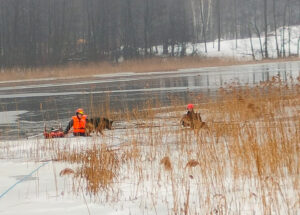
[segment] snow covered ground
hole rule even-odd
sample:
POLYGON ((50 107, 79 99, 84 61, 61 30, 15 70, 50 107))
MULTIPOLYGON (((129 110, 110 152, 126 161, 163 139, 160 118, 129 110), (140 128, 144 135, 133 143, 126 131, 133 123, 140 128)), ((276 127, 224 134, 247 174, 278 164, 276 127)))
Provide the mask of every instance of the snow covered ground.
MULTIPOLYGON (((135 127, 127 125, 128 129, 117 129, 105 132, 104 137, 70 138, 47 140, 40 138, 28 140, 8 141, 0 143, 1 172, 0 179, 0 214, 70 214, 74 215, 85 214, 265 214, 299 214, 299 176, 283 164, 281 176, 271 174, 267 177, 259 175, 259 170, 249 169, 241 163, 232 163, 233 159, 229 147, 233 147, 239 143, 232 142, 234 137, 213 134, 208 130, 202 130, 198 133, 188 129, 182 129, 178 124, 178 119, 183 112, 164 112, 156 115, 155 120, 148 122, 143 121, 135 122, 135 127), (75 170, 82 167, 83 163, 75 163, 56 160, 58 152, 86 154, 89 150, 99 150, 104 144, 116 154, 120 164, 112 183, 106 188, 94 195, 87 189, 86 179, 69 175, 59 175, 64 168, 75 170), (251 171, 250 176, 246 171, 251 171)), ((259 135, 264 135, 264 124, 261 122, 249 121, 249 128, 255 127, 259 135)), ((292 121, 289 125, 286 134, 292 138, 296 132, 297 125, 292 121)), ((209 110, 202 109, 203 119, 208 120, 209 110)), ((283 110, 287 113, 297 114, 296 108, 291 110, 283 110)), ((292 154, 290 162, 300 162, 292 154)), ((249 159, 250 163, 255 167, 255 160, 249 159)), ((297 152, 297 141, 293 147, 297 152)), ((245 141, 248 137, 242 137, 241 142, 245 141)))
MULTIPOLYGON (((205 52, 205 43, 190 44, 192 43, 187 44, 186 49, 187 56, 193 54, 191 53, 196 53, 208 57, 226 57, 235 58, 241 60, 253 60, 252 54, 251 43, 249 37, 244 39, 232 40, 221 40, 221 48, 218 52, 218 41, 207 42, 207 52, 205 52)), ((277 29, 277 41, 280 52, 283 53, 285 49, 285 56, 289 56, 289 52, 291 55, 295 55, 299 54, 300 30, 300 26, 291 26, 284 29, 282 27, 277 29), (283 38, 283 34, 285 35, 283 38)), ((253 36, 252 40, 253 48, 254 55, 256 60, 262 59, 261 48, 260 44, 262 44, 262 48, 264 52, 264 42, 265 40, 263 36, 261 38, 261 43, 258 37, 253 36)), ((268 52, 270 58, 277 58, 277 52, 276 45, 275 32, 270 32, 268 35, 268 52)), ((161 45, 158 49, 158 55, 162 55, 163 51, 161 45)), ((175 51, 176 53, 180 53, 181 46, 176 46, 175 51)))

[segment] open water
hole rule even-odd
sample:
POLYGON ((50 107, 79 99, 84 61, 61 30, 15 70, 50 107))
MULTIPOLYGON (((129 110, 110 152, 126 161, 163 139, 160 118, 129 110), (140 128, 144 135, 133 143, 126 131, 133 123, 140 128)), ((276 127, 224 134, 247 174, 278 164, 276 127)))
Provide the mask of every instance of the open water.
POLYGON ((295 62, 273 63, 236 66, 216 67, 196 69, 188 69, 171 72, 159 72, 143 74, 130 73, 122 74, 94 76, 90 78, 57 80, 53 79, 36 80, 8 82, 0 82, 0 139, 12 139, 25 138, 29 136, 41 133, 43 131, 45 122, 48 126, 54 126, 61 123, 64 128, 77 108, 82 107, 88 112, 108 109, 121 111, 134 108, 142 108, 146 101, 150 99, 159 100, 164 107, 170 105, 173 98, 177 98, 187 102, 194 100, 193 96, 199 94, 204 95, 209 98, 215 96, 218 89, 233 83, 241 85, 255 85, 265 81, 271 80, 273 76, 279 76, 284 81, 289 81, 291 77, 295 79, 300 76, 300 61, 295 62))

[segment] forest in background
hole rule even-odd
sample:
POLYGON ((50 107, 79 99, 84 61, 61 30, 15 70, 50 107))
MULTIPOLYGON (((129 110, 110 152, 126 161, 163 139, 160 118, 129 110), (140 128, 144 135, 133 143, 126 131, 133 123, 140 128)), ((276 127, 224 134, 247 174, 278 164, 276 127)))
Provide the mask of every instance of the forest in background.
MULTIPOLYGON (((280 48, 285 41, 277 41, 278 34, 277 30, 280 26, 289 33, 289 26, 300 25, 300 0, 71 0, 0 0, 0 67, 32 67, 64 64, 70 62, 89 62, 108 61, 117 62, 120 57, 127 59, 134 59, 156 55, 158 46, 162 46, 164 56, 186 56, 186 43, 203 43, 216 40, 216 45, 221 51, 220 40, 225 39, 232 39, 258 37, 264 39, 261 48, 264 58, 268 58, 268 34, 272 31, 276 41, 277 56, 284 57, 288 55, 284 49, 280 48), (180 53, 175 53, 175 46, 181 46, 180 53)), ((201 52, 207 52, 205 48, 201 52)), ((287 36, 286 41, 290 40, 287 36)))

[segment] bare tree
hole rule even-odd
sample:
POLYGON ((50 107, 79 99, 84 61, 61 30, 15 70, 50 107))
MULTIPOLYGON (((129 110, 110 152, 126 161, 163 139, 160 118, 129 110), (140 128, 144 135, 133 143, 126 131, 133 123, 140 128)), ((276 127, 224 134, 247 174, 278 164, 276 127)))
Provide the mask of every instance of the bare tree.
POLYGON ((204 7, 203 0, 200 0, 200 12, 202 23, 202 31, 203 39, 205 46, 205 53, 207 53, 207 46, 206 42, 207 44, 206 37, 206 25, 207 25, 206 21, 204 17, 204 7))
POLYGON ((281 54, 279 48, 278 42, 277 27, 277 21, 276 16, 277 18, 276 7, 276 1, 278 0, 273 0, 273 17, 274 27, 275 37, 276 49, 277 53, 277 57, 281 57, 281 54))
POLYGON ((255 60, 255 55, 253 46, 252 37, 251 28, 249 23, 248 28, 249 36, 251 49, 252 57, 253 60, 255 60))
POLYGON ((270 57, 268 55, 268 16, 267 12, 268 6, 267 0, 264 0, 264 23, 265 39, 265 43, 264 41, 265 47, 265 58, 266 58, 270 57))
POLYGON ((282 47, 281 45, 282 49, 283 57, 286 57, 285 42, 285 33, 286 23, 287 9, 289 6, 289 1, 291 0, 287 0, 287 1, 284 6, 283 17, 282 35, 282 47))
POLYGON ((217 24, 218 44, 218 51, 220 51, 221 47, 221 43, 220 45, 221 41, 221 9, 220 0, 216 0, 216 10, 217 24))
POLYGON ((260 45, 260 49, 262 57, 263 58, 264 58, 264 54, 263 49, 261 38, 260 31, 257 24, 256 11, 255 9, 254 21, 254 25, 257 35, 259 39, 260 45))

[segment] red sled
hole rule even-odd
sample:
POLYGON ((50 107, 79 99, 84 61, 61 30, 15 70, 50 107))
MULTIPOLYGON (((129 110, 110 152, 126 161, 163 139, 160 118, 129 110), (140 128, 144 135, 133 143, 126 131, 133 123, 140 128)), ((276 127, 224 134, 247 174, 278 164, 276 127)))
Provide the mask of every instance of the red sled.
POLYGON ((45 125, 44 131, 44 135, 45 139, 59 138, 63 138, 65 135, 61 127, 61 126, 57 129, 51 128, 50 132, 49 130, 48 132, 45 125))

